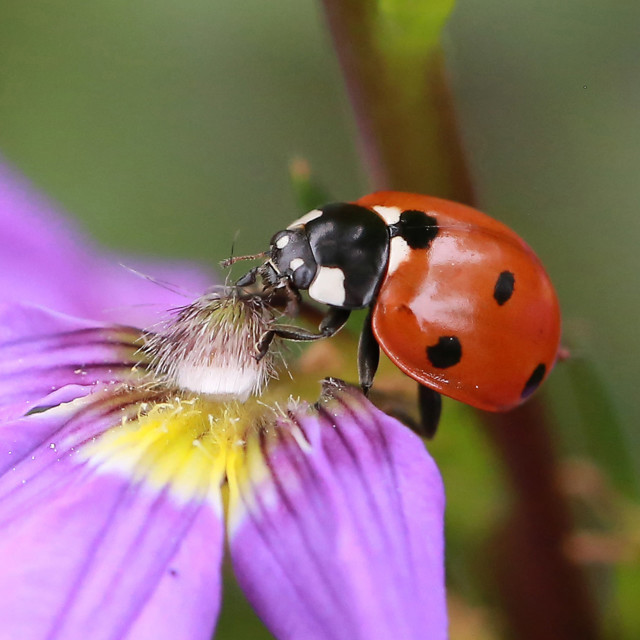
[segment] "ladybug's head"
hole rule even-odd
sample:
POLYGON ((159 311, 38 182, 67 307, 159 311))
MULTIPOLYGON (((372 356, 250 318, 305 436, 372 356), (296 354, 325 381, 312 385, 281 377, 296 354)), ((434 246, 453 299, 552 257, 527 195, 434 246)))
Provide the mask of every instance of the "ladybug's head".
POLYGON ((389 252, 390 237, 387 225, 382 217, 372 210, 351 203, 333 203, 311 211, 272 237, 268 254, 269 258, 259 271, 264 282, 274 288, 287 287, 296 291, 307 291, 311 299, 319 303, 343 309, 355 309, 364 308, 374 303, 376 293, 385 275, 389 252))
POLYGON ((270 242, 269 259, 262 268, 261 275, 270 285, 276 286, 286 279, 295 290, 307 290, 315 277, 318 267, 312 252, 305 230, 303 226, 277 232, 272 238, 270 242))
POLYGON ((342 309, 361 309, 372 305, 387 271, 391 233, 384 219, 374 211, 352 203, 333 203, 307 213, 283 230, 279 231, 271 238, 269 250, 264 254, 268 257, 267 261, 237 282, 238 287, 253 284, 259 275, 266 286, 272 289, 288 289, 290 293, 306 291, 311 299, 319 303, 342 309))

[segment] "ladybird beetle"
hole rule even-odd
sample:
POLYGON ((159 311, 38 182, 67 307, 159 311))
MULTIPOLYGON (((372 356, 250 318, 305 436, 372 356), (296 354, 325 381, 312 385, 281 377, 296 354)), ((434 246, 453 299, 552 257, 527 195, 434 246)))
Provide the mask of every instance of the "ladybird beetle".
POLYGON ((468 206, 428 196, 390 191, 372 193, 352 203, 333 203, 311 211, 272 237, 267 261, 237 281, 239 286, 251 284, 259 274, 268 287, 284 287, 298 299, 300 291, 307 291, 311 299, 330 306, 317 333, 295 327, 275 326, 263 336, 257 350, 264 355, 275 335, 292 340, 314 340, 332 335, 343 327, 352 309, 370 309, 361 335, 358 356, 359 381, 366 394, 373 382, 381 348, 395 365, 421 385, 421 403, 427 430, 434 433, 440 413, 439 393, 484 410, 503 411, 515 407, 532 394, 548 374, 557 357, 560 335, 560 310, 552 284, 539 259, 522 239, 505 225, 468 206))

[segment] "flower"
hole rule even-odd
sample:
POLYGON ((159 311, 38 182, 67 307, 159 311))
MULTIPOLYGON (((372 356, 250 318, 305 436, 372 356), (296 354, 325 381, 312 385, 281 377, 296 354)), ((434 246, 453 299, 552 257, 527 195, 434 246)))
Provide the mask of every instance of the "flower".
MULTIPOLYGON (((262 303, 209 292, 187 306, 178 294, 118 266, 117 258, 102 254, 6 167, 0 167, 0 610, 4 637, 27 639, 211 638, 220 606, 221 568, 225 535, 238 581, 263 621, 278 639, 445 638, 446 624, 443 560, 443 490, 439 472, 418 437, 376 408, 356 390, 338 381, 326 381, 318 404, 289 400, 286 385, 272 385, 258 398, 274 364, 267 359, 258 367, 246 347, 270 316, 262 303), (185 308, 165 329, 158 325, 158 309, 185 308)), ((127 258, 125 263, 198 292, 207 287, 208 273, 188 265, 138 264, 127 258)))

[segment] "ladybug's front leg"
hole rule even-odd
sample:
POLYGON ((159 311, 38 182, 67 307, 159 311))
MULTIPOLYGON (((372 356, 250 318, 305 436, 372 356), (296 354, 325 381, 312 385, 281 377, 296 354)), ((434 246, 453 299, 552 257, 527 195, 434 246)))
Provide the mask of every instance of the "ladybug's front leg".
POLYGON ((287 277, 284 288, 287 299, 287 303, 285 309, 285 316, 294 317, 298 315, 300 306, 302 299, 298 290, 292 286, 291 281, 287 277))
POLYGON ((259 270, 259 267, 254 267, 236 282, 236 287, 244 288, 255 284, 259 270))
POLYGON ((317 333, 299 327, 284 325, 276 325, 263 334, 256 346, 256 359, 259 361, 265 356, 273 340, 276 336, 286 340, 297 341, 313 341, 324 338, 330 337, 336 333, 344 326, 348 319, 350 314, 349 310, 337 307, 331 307, 321 322, 317 333))

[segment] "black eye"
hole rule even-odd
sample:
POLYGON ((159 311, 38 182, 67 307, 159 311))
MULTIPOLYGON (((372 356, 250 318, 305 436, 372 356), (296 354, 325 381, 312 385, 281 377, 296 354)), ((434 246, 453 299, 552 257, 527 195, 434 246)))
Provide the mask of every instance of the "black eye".
POLYGON ((279 272, 287 276, 294 287, 304 290, 308 288, 315 274, 317 267, 304 227, 280 231, 273 236, 271 242, 271 260, 279 272))

